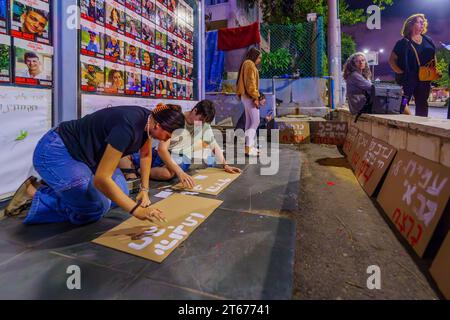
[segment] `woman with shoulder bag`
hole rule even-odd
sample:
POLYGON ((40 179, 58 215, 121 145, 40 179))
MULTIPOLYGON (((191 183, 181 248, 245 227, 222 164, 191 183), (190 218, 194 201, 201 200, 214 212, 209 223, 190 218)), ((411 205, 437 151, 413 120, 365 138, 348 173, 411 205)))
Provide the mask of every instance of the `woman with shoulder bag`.
POLYGON ((404 95, 408 98, 408 102, 414 96, 416 108, 416 116, 428 117, 428 100, 431 88, 431 82, 440 78, 439 74, 436 67, 436 48, 431 38, 425 35, 429 26, 424 14, 414 14, 405 21, 400 34, 404 37, 397 42, 393 50, 389 59, 389 63, 391 67, 396 74, 396 79, 397 83, 403 86, 404 95))

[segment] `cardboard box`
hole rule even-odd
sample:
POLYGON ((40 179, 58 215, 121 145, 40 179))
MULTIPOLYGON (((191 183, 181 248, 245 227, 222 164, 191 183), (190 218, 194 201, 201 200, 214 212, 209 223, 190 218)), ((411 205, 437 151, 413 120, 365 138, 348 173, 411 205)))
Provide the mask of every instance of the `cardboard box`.
POLYGON ((446 237, 437 255, 434 260, 430 269, 430 273, 437 284, 440 290, 446 299, 450 301, 450 231, 446 237))
POLYGON ((324 144, 340 146, 344 145, 345 140, 347 135, 348 127, 348 122, 328 121, 318 121, 320 122, 313 121, 315 122, 310 122, 311 142, 315 144, 324 144))
POLYGON ((279 130, 279 144, 302 144, 310 142, 310 128, 309 123, 307 120, 300 118, 292 118, 284 117, 275 119, 277 127, 279 130))
MULTIPOLYGON (((397 154, 391 167, 378 197, 378 201, 391 221, 420 257, 423 257, 426 250, 438 225, 442 218, 450 196, 450 169, 444 166, 401 149, 397 154)), ((438 230, 445 233, 449 230, 438 230)))
POLYGON ((209 217, 223 202, 218 200, 179 194, 174 194, 150 207, 161 209, 169 222, 159 223, 152 223, 149 221, 142 221, 134 217, 131 218, 94 240, 93 242, 107 247, 141 257, 150 260, 161 263, 183 242, 191 235, 193 231, 209 217))

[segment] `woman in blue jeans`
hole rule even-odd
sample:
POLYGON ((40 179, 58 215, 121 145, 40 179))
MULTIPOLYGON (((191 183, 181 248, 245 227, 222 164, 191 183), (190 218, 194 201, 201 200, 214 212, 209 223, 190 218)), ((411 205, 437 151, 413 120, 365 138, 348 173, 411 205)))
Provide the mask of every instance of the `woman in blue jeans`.
POLYGON ((160 104, 153 111, 137 106, 123 106, 103 109, 78 120, 63 122, 56 128, 51 130, 39 141, 34 152, 33 165, 46 184, 36 185, 36 178, 29 178, 19 189, 4 212, 10 216, 20 213, 25 205, 31 201, 31 207, 24 222, 26 224, 37 224, 57 222, 69 222, 76 225, 82 225, 97 221, 111 208, 111 204, 114 203, 137 218, 143 220, 165 220, 162 212, 156 209, 149 208, 150 202, 148 193, 149 189, 150 164, 152 160, 151 146, 153 138, 164 141, 170 138, 173 131, 184 126, 184 117, 180 110, 160 104), (140 151, 141 159, 142 179, 140 191, 136 202, 129 197, 127 183, 118 166, 120 159, 124 156, 140 151))

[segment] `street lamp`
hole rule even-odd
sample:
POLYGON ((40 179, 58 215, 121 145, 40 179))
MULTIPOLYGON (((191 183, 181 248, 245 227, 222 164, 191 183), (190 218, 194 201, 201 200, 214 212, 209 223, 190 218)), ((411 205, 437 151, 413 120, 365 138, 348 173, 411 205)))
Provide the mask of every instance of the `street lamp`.
POLYGON ((365 48, 366 49, 363 49, 364 54, 366 54, 367 62, 369 66, 372 66, 372 74, 373 80, 375 79, 374 70, 375 65, 378 65, 378 58, 379 54, 384 52, 384 49, 382 48, 377 51, 373 51, 369 49, 365 48))

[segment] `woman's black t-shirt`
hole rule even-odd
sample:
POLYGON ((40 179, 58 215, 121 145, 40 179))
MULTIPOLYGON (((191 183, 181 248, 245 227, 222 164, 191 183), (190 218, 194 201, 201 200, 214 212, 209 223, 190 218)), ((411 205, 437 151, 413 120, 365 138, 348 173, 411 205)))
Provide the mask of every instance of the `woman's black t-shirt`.
POLYGON ((413 49, 412 50, 411 44, 415 48, 418 54, 421 65, 422 66, 426 65, 429 62, 435 57, 435 48, 432 41, 429 37, 423 36, 422 42, 420 45, 411 40, 404 38, 398 41, 395 46, 393 50, 398 58, 397 65, 407 74, 419 74, 419 68, 416 56, 413 49))
POLYGON ((95 169, 102 158, 108 144, 117 150, 123 153, 124 156, 132 154, 139 151, 148 139, 145 129, 151 111, 139 106, 120 106, 100 110, 84 117, 78 120, 63 122, 59 125, 59 134, 72 157, 76 160, 83 162, 91 168, 95 169))

